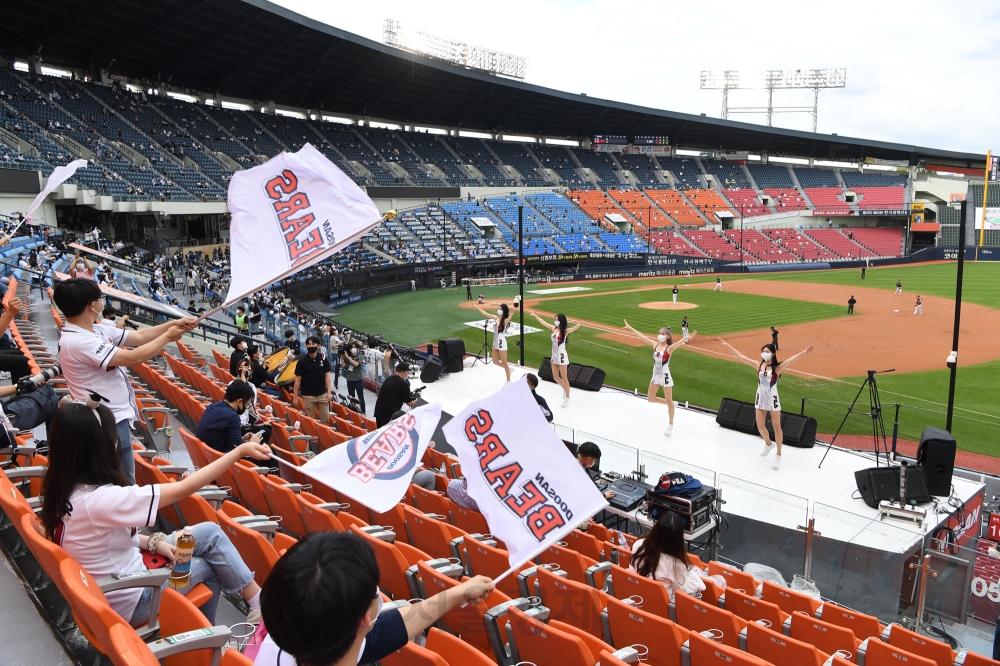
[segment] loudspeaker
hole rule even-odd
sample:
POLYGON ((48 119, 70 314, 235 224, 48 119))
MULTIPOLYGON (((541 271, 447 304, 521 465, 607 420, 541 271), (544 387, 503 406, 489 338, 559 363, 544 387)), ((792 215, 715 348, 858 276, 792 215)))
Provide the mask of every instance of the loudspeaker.
POLYGON ((755 411, 753 405, 737 400, 729 398, 724 398, 717 413, 716 421, 720 426, 749 434, 756 434, 755 411))
POLYGON ((538 371, 538 375, 541 380, 552 382, 553 381, 553 377, 551 368, 550 357, 544 357, 538 371))
POLYGON ((917 451, 917 461, 926 480, 927 490, 931 495, 948 497, 951 493, 952 478, 956 454, 957 445, 953 436, 945 430, 934 427, 928 427, 923 431, 917 451))
POLYGON ((440 357, 436 356, 429 356, 425 362, 420 374, 421 381, 425 383, 431 383, 438 380, 443 370, 443 365, 440 357))
MULTIPOLYGON (((781 417, 781 424, 783 435, 783 444, 799 448, 810 448, 814 446, 817 427, 817 423, 814 418, 794 413, 782 412, 781 417)), ((769 412, 765 420, 765 425, 772 439, 774 435, 769 412)))
POLYGON ((577 364, 570 364, 570 370, 569 374, 571 386, 579 389, 591 391, 598 391, 602 388, 606 375, 604 371, 599 368, 592 366, 576 366, 577 370, 575 381, 573 378, 572 368, 577 364))
MULTIPOLYGON (((602 388, 606 375, 605 371, 593 366, 587 366, 571 363, 567 369, 567 375, 571 387, 591 391, 598 391, 602 388)), ((537 373, 541 380, 554 382, 551 368, 550 357, 544 357, 537 373)))
MULTIPOLYGON (((871 508, 877 508, 882 500, 898 501, 900 493, 900 466, 892 467, 876 467, 855 471, 855 477, 858 489, 861 493, 863 501, 871 508)), ((907 501, 913 500, 919 503, 930 502, 931 498, 927 488, 923 474, 917 466, 907 466, 907 501)))
POLYGON ((445 371, 449 373, 464 371, 465 344, 463 339, 459 338, 451 338, 439 340, 438 350, 445 367, 445 371))

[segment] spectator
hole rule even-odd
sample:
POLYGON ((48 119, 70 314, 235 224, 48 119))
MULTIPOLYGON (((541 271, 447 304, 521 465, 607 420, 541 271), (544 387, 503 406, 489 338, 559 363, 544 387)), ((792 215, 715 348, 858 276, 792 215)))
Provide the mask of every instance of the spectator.
POLYGON ((245 352, 248 340, 241 335, 235 335, 230 341, 230 345, 233 349, 230 359, 229 373, 235 377, 237 374, 237 369, 240 361, 247 357, 245 352))
POLYGON ((332 360, 333 370, 334 389, 339 389, 339 379, 341 364, 341 351, 345 342, 340 336, 336 327, 330 328, 330 334, 328 342, 329 356, 332 360))
POLYGON ((102 319, 100 323, 103 325, 123 329, 129 318, 127 314, 123 314, 121 318, 117 318, 117 311, 111 306, 106 306, 102 312, 102 319))
POLYGON ((364 394, 361 359, 359 358, 360 350, 360 345, 356 340, 341 350, 341 362, 345 369, 345 379, 347 387, 348 395, 356 397, 360 405, 360 410, 362 414, 366 413, 364 394))
POLYGON ((289 329, 284 332, 285 342, 285 346, 289 348, 296 357, 301 355, 301 347, 299 341, 295 338, 295 330, 289 329))
MULTIPOLYGON (((61 408, 53 420, 49 440, 49 465, 42 482, 43 502, 39 518, 48 535, 95 577, 127 575, 145 569, 141 551, 153 552, 172 561, 175 555, 175 536, 158 533, 149 536, 138 534, 137 526, 154 526, 158 509, 174 504, 211 482, 245 455, 264 460, 270 457, 269 448, 250 442, 174 483, 136 486, 121 473, 119 458, 123 446, 112 411, 100 404, 95 410, 77 402, 61 408)), ((210 522, 193 526, 195 546, 188 585, 177 591, 183 594, 203 582, 213 591, 212 598, 199 608, 208 621, 214 624, 220 591, 239 592, 250 607, 249 623, 260 622, 260 589, 243 560, 218 525, 210 522)), ((111 608, 136 628, 147 622, 153 589, 140 588, 106 592, 111 608)))
POLYGON ((532 373, 527 373, 526 378, 529 387, 535 400, 539 406, 548 423, 553 421, 553 415, 547 403, 543 397, 536 393, 536 389, 538 385, 538 377, 532 373))
POLYGON ((77 251, 69 267, 69 274, 71 278, 81 278, 94 280, 94 269, 85 256, 81 255, 80 251, 77 251))
POLYGON ((702 570, 688 564, 686 556, 687 548, 684 539, 684 530, 681 516, 674 512, 667 512, 665 516, 642 538, 636 540, 632 548, 633 555, 628 568, 644 577, 652 578, 662 583, 672 596, 678 590, 693 596, 705 590, 706 586, 702 578, 709 578, 723 589, 726 585, 725 577, 702 575, 702 570))
POLYGON ((373 416, 379 428, 391 421, 393 416, 405 404, 412 408, 416 403, 416 399, 412 399, 408 378, 410 370, 408 364, 401 362, 396 366, 394 374, 385 380, 378 394, 373 416))
POLYGON ((238 331, 242 334, 249 334, 249 320, 245 313, 245 308, 242 306, 238 306, 234 319, 234 323, 238 331))
POLYGON ((465 508, 477 511, 479 511, 478 503, 468 495, 467 481, 464 477, 460 479, 453 479, 449 481, 446 492, 448 497, 455 503, 465 508))
POLYGON ((246 442, 259 443, 264 436, 254 433, 243 434, 241 418, 251 406, 255 396, 253 387, 243 380, 237 379, 228 385, 222 401, 213 403, 207 407, 199 422, 196 433, 196 437, 210 447, 223 453, 228 453, 246 442))
POLYGON ((373 549, 361 537, 351 533, 323 533, 310 534, 296 544, 275 564, 261 594, 262 614, 269 633, 261 646, 254 663, 261 666, 369 664, 381 660, 404 646, 407 641, 418 636, 457 605, 486 599, 494 584, 488 577, 476 576, 451 589, 443 591, 420 603, 382 612, 382 598, 378 588, 380 573, 373 549))
MULTIPOLYGON (((601 479, 601 475, 599 467, 600 459, 602 454, 600 448, 594 442, 585 442, 579 445, 577 452, 577 456, 578 460, 592 480, 597 484, 597 481, 601 479)), ((609 490, 604 492, 605 498, 609 499, 616 494, 609 490)))
POLYGON ((139 418, 129 380, 124 368, 138 365, 152 358, 167 344, 178 340, 196 326, 193 318, 171 321, 156 326, 130 331, 97 324, 105 307, 102 293, 95 282, 83 278, 73 278, 59 284, 53 292, 54 301, 67 319, 59 339, 59 360, 71 394, 76 401, 84 402, 95 392, 109 406, 116 419, 119 439, 123 444, 121 451, 122 470, 127 478, 134 482, 134 462, 131 450, 130 422, 139 418), (136 349, 126 349, 125 345, 134 346, 136 349))
POLYGON ((260 442, 269 445, 272 430, 271 426, 262 423, 258 424, 259 416, 257 412, 258 400, 257 395, 258 391, 256 386, 251 382, 252 368, 252 360, 248 357, 241 361, 238 368, 238 373, 234 381, 241 381, 249 385, 254 394, 248 406, 240 416, 241 435, 261 433, 260 442))
POLYGON ((332 390, 332 383, 330 375, 331 369, 329 361, 320 351, 321 340, 316 335, 310 335, 306 341, 307 354, 299 358, 296 364, 293 394, 295 398, 301 398, 304 411, 307 416, 315 416, 323 424, 329 423, 329 408, 332 390))

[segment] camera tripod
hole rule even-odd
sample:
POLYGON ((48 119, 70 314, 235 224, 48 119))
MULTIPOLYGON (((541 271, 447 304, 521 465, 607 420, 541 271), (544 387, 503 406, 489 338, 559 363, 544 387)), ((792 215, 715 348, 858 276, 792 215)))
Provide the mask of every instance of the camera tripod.
POLYGON ((855 411, 856 404, 867 387, 869 395, 869 412, 860 411, 856 413, 869 417, 872 423, 873 448, 876 459, 876 465, 880 467, 880 452, 885 454, 887 467, 890 463, 889 448, 887 443, 878 388, 875 375, 881 372, 882 374, 894 372, 894 368, 882 371, 868 370, 866 378, 863 382, 836 432, 830 442, 818 466, 821 467, 847 420, 855 411), (881 450, 879 444, 879 437, 882 443, 881 450))
POLYGON ((485 320, 482 325, 483 331, 483 342, 476 356, 476 360, 472 363, 473 367, 477 363, 481 361, 485 364, 489 365, 491 356, 491 348, 488 341, 489 320, 485 320))

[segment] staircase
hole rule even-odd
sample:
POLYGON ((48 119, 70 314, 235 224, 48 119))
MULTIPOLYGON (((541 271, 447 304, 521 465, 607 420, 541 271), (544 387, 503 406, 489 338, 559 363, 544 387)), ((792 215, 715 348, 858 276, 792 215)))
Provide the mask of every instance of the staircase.
POLYGON ((786 167, 795 186, 799 192, 801 194, 806 205, 809 210, 815 210, 816 206, 812 203, 801 184, 796 175, 794 169, 786 166, 786 167))

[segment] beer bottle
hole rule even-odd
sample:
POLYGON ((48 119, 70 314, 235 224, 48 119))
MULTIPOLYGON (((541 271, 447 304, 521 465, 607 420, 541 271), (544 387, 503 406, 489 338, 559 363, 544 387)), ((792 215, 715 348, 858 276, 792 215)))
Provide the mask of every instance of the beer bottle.
POLYGON ((195 545, 195 540, 192 533, 192 528, 189 526, 184 528, 181 536, 176 540, 175 549, 175 558, 169 582, 170 587, 175 588, 185 588, 189 583, 191 562, 195 545))

